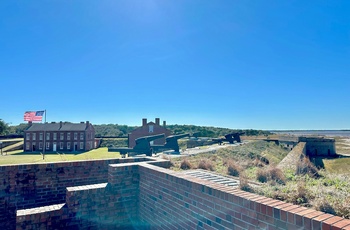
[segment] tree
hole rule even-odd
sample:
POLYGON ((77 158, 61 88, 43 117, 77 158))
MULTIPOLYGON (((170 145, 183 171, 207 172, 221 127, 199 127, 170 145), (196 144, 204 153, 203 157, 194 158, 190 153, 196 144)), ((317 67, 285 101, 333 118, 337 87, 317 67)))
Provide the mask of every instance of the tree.
POLYGON ((8 133, 9 128, 8 124, 1 119, 0 120, 0 135, 3 135, 8 133))

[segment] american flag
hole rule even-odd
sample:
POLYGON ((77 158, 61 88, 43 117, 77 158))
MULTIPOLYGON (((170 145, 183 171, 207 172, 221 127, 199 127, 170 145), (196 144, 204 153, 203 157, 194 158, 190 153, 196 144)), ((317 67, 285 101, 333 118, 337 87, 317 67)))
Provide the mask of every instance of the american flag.
POLYGON ((24 121, 42 121, 42 116, 43 118, 44 111, 28 111, 24 113, 24 121))

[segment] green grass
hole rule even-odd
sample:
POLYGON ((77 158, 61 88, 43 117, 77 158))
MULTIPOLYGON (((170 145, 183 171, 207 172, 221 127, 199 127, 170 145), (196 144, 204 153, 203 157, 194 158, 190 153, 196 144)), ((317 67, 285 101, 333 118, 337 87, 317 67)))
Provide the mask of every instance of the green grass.
POLYGON ((323 163, 326 170, 327 171, 331 173, 341 174, 345 173, 349 173, 350 171, 349 167, 350 163, 350 157, 346 157, 342 158, 328 159, 323 159, 323 163))
POLYGON ((108 149, 104 147, 81 153, 49 153, 45 154, 45 158, 43 160, 43 155, 39 153, 26 153, 21 150, 10 152, 5 156, 0 156, 0 165, 15 164, 37 163, 52 162, 60 162, 69 161, 86 160, 101 159, 116 158, 120 158, 120 154, 115 152, 108 152, 108 149))

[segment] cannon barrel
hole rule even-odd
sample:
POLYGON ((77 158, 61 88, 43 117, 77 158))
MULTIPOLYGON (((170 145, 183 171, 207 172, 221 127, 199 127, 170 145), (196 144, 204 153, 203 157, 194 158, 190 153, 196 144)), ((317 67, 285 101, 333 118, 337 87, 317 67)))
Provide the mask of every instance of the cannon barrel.
POLYGON ((165 137, 165 136, 164 132, 163 134, 154 135, 146 136, 138 138, 135 140, 136 144, 136 145, 141 142, 148 142, 161 138, 165 137))
POLYGON ((188 134, 181 134, 177 135, 173 135, 169 136, 166 138, 166 142, 168 142, 170 140, 177 140, 182 138, 187 137, 190 135, 188 134))

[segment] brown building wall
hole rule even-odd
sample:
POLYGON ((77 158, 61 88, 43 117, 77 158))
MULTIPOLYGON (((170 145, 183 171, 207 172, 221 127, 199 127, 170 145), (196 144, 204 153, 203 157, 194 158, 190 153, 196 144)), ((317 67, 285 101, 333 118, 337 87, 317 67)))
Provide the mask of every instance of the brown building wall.
POLYGON ((58 131, 25 131, 24 138, 24 143, 23 150, 26 152, 43 152, 45 149, 45 152, 61 152, 88 151, 94 148, 95 144, 94 142, 95 132, 94 128, 92 124, 88 124, 86 130, 80 131, 58 131), (33 133, 37 137, 33 141, 33 133), (42 134, 42 138, 40 141, 40 134, 42 134), (61 134, 63 134, 63 139, 61 139, 61 134), (68 143, 70 143, 70 147, 68 149, 68 143), (29 139, 27 138, 27 134, 29 134, 29 139), (56 138, 54 138, 54 134, 56 134, 56 138), (71 137, 68 140, 68 135, 71 137), (30 145, 28 150, 27 145, 30 145), (47 139, 47 135, 50 137, 47 139), (60 147, 62 142, 62 148, 60 147), (56 148, 53 148, 55 144, 56 148), (76 134, 76 139, 74 138, 76 134), (48 148, 45 147, 48 146, 48 148))
MULTIPOLYGON (((166 137, 171 135, 171 131, 160 125, 160 121, 159 118, 156 118, 156 121, 147 123, 147 120, 145 119, 142 120, 142 126, 132 131, 128 136, 128 142, 129 148, 132 148, 136 145, 135 140, 140 137, 154 135, 162 134, 164 133, 166 137), (149 126, 153 126, 153 130, 151 127, 149 126)), ((161 145, 165 143, 165 138, 161 138, 154 141, 153 144, 157 145, 161 145)))

